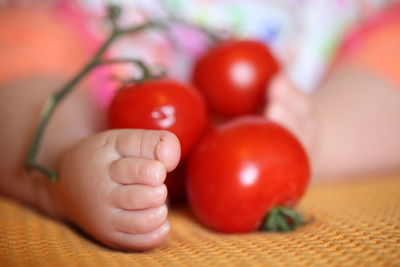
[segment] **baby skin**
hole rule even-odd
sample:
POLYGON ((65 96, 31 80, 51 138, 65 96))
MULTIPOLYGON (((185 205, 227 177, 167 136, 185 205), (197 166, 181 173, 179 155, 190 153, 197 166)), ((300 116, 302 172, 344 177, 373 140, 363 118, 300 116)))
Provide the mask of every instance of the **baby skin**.
POLYGON ((164 131, 126 130, 115 130, 102 132, 91 136, 81 141, 69 151, 65 153, 60 169, 60 180, 50 187, 50 198, 54 203, 55 210, 60 216, 79 226, 85 231, 100 241, 113 247, 122 249, 145 250, 159 245, 164 242, 169 231, 166 202, 167 190, 164 184, 166 172, 174 169, 179 160, 179 143, 175 135, 164 131))
POLYGON ((102 243, 117 249, 140 251, 150 249, 160 245, 166 240, 170 227, 167 217, 167 208, 166 204, 167 190, 164 184, 166 174, 177 166, 180 156, 180 147, 178 139, 174 134, 164 131, 134 130, 115 130, 101 131, 97 120, 83 90, 75 92, 65 100, 55 114, 46 134, 40 156, 38 160, 57 171, 60 179, 55 183, 38 173, 24 171, 22 161, 39 111, 49 90, 44 88, 56 88, 60 81, 47 78, 34 78, 1 88, 0 92, 1 112, 0 119, 1 123, 7 123, 12 116, 14 122, 2 133, 0 146, 2 155, 0 188, 3 193, 34 206, 45 213, 54 217, 74 224, 102 243))
POLYGON ((312 94, 301 92, 290 80, 285 74, 278 74, 271 82, 268 92, 269 103, 264 112, 265 117, 284 126, 294 134, 303 145, 309 156, 313 171, 314 181, 318 180, 351 178, 362 177, 373 172, 386 172, 400 169, 400 144, 398 137, 400 133, 400 92, 399 87, 384 77, 356 62, 344 61, 331 70, 319 88, 312 94))

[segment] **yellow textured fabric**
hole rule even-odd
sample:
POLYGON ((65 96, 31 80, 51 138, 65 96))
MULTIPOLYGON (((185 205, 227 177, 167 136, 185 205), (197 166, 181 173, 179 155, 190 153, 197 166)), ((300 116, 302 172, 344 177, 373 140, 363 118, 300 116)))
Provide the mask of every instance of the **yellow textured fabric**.
POLYGON ((192 218, 187 208, 176 209, 170 212, 172 231, 166 244, 158 249, 143 253, 127 253, 111 250, 95 243, 61 223, 41 215, 6 198, 0 198, 0 266, 176 266, 320 266, 400 266, 400 174, 377 177, 350 182, 334 183, 327 185, 312 185, 300 205, 300 209, 308 215, 314 217, 315 221, 291 233, 256 233, 237 235, 217 234, 202 227, 192 218))

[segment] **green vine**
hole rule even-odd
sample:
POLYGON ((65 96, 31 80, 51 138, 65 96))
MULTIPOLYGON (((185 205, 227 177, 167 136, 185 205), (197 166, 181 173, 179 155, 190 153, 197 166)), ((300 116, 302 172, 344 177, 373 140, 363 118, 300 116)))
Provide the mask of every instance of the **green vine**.
POLYGON ((58 174, 54 171, 49 169, 36 161, 37 156, 41 145, 43 135, 50 119, 56 108, 59 104, 78 84, 88 74, 94 69, 99 66, 104 65, 120 63, 131 63, 136 65, 142 70, 142 77, 140 80, 152 79, 152 74, 149 68, 141 61, 137 59, 103 59, 103 55, 112 44, 115 41, 121 36, 142 31, 149 28, 160 27, 164 27, 164 25, 150 21, 137 26, 126 28, 118 28, 116 21, 120 13, 120 7, 112 5, 108 9, 108 17, 112 26, 112 30, 110 35, 100 47, 89 62, 81 69, 79 73, 68 82, 59 90, 50 95, 45 104, 40 115, 39 123, 33 137, 33 139, 25 161, 25 167, 29 170, 36 170, 44 174, 52 181, 56 181, 58 178, 58 174))

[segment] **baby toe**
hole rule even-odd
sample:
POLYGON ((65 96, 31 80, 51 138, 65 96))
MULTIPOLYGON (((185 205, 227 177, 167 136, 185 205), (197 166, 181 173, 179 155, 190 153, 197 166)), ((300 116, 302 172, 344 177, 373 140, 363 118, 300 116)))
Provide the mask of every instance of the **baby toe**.
POLYGON ((153 186, 158 186, 164 183, 166 176, 166 170, 164 165, 160 161, 143 158, 133 157, 124 157, 112 162, 110 166, 109 173, 112 180, 118 183, 123 184, 139 184, 153 186))
POLYGON ((130 234, 119 232, 117 237, 113 245, 115 248, 133 251, 143 251, 151 249, 156 247, 162 244, 166 239, 170 229, 170 225, 168 221, 165 221, 163 225, 151 232, 143 234, 130 234))
POLYGON ((178 165, 180 157, 180 144, 178 138, 172 133, 168 131, 156 130, 121 130, 117 131, 112 131, 116 151, 123 157, 140 157, 158 160, 163 163, 167 171, 171 171, 178 165))
POLYGON ((167 196, 167 189, 164 184, 155 187, 143 185, 138 185, 122 185, 115 188, 110 194, 110 202, 112 206, 120 209, 129 210, 146 209, 160 206, 164 204, 166 200, 167 196))
POLYGON ((162 206, 154 208, 134 211, 129 211, 123 210, 114 215, 112 222, 114 229, 121 232, 129 234, 139 234, 148 233, 154 231, 160 227, 164 224, 167 218, 168 211, 166 205, 162 205, 162 206))
POLYGON ((175 169, 179 163, 181 152, 180 144, 178 138, 173 134, 169 132, 165 131, 164 130, 160 136, 160 140, 156 147, 155 152, 156 158, 162 162, 165 166, 167 171, 169 172, 175 169))

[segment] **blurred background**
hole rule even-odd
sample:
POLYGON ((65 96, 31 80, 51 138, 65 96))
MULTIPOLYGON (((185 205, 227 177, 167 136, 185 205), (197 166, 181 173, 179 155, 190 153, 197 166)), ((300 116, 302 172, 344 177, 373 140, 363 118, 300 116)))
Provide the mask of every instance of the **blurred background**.
MULTIPOLYGON (((5 66, 19 61, 15 54, 24 54, 20 61, 27 65, 27 58, 33 58, 35 47, 27 36, 40 28, 41 33, 47 31, 55 36, 54 32, 61 36, 77 36, 82 42, 87 55, 91 54, 106 37, 110 30, 110 25, 105 22, 106 8, 109 3, 120 5, 123 11, 118 23, 123 26, 131 26, 150 19, 164 21, 172 15, 180 21, 219 33, 241 38, 251 37, 262 41, 268 45, 282 65, 284 70, 298 88, 306 92, 312 92, 320 83, 346 39, 347 47, 353 46, 363 38, 360 34, 356 34, 360 27, 372 28, 386 20, 391 16, 400 16, 398 11, 393 14, 380 15, 387 9, 393 6, 398 10, 400 1, 396 0, 243 0, 79 0, 72 1, 65 0, 0 0, 1 15, 0 26, 4 32, 1 40, 0 59, 4 63, 0 66, 4 72, 1 76, 13 77, 5 71, 5 66), (30 16, 35 16, 32 8, 46 10, 40 14, 51 17, 45 22, 46 28, 40 25, 40 20, 28 23, 30 16), (29 15, 25 14, 11 18, 7 11, 10 6, 30 7, 29 15), (11 52, 16 49, 15 38, 22 35, 26 36, 19 39, 19 50, 11 52), (31 54, 21 48, 30 46, 31 54), (16 25, 22 33, 18 34, 15 29, 16 25)), ((164 32, 151 30, 125 38, 113 46, 108 55, 119 57, 135 57, 143 59, 150 64, 165 67, 171 76, 183 80, 188 79, 192 62, 208 47, 210 41, 201 32, 182 23, 175 23, 171 33, 177 41, 179 50, 171 42, 164 32)), ((105 106, 113 89, 105 85, 108 80, 102 73, 94 79, 99 97, 105 106)), ((37 39, 49 39, 47 34, 40 34, 37 39)), ((130 72, 131 70, 119 66, 121 72, 130 72)), ((37 55, 44 54, 38 47, 37 55)), ((72 45, 72 49, 78 50, 78 45, 72 45)), ((51 47, 51 41, 48 40, 46 47, 51 47)), ((57 61, 57 57, 48 61, 57 61)), ((45 44, 37 46, 42 48, 45 44)))
MULTIPOLYGON (((149 17, 153 18, 164 19, 168 13, 172 13, 179 18, 199 26, 216 31, 224 31, 237 37, 252 37, 263 41, 268 44, 298 87, 305 91, 312 91, 317 85, 325 73, 331 61, 345 37, 360 24, 379 13, 387 7, 399 1, 395 0, 266 0, 213 0, 116 0, 112 1, 98 0, 79 0, 80 5, 89 13, 102 17, 105 3, 110 2, 123 6, 124 11, 121 18, 121 23, 126 25, 140 21, 149 17)), ((143 55, 140 51, 145 47, 154 50, 149 53, 152 57, 156 56, 165 65, 172 61, 167 58, 166 48, 160 43, 155 42, 156 37, 148 36, 136 42, 135 50, 131 48, 131 44, 118 46, 119 53, 134 53, 132 49, 143 55)), ((180 38, 181 45, 195 57, 202 51, 204 39, 187 29, 178 33, 180 38)), ((175 73, 179 73, 182 78, 187 77, 185 70, 189 59, 181 58, 181 65, 175 73)))

